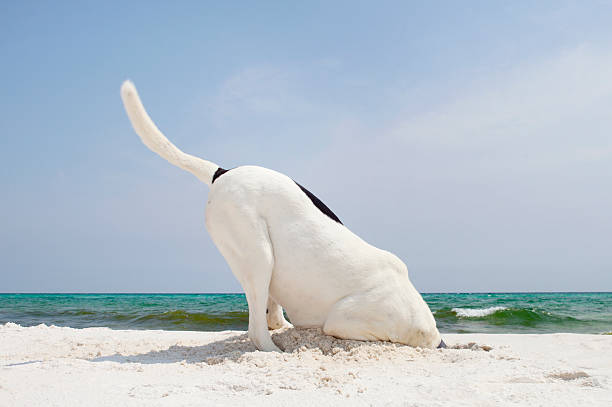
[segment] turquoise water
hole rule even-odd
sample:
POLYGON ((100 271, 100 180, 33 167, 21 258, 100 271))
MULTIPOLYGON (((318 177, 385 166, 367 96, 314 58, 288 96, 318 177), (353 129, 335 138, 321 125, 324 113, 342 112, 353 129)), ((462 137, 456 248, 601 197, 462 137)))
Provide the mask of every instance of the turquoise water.
MULTIPOLYGON (((233 329, 246 330, 248 323, 248 308, 244 294, 0 294, 0 323, 12 322, 25 326, 41 324, 67 326, 77 328, 103 326, 115 329, 149 329, 215 331, 233 329)), ((541 333, 566 332, 599 334, 612 332, 612 293, 492 293, 488 294, 423 294, 435 317, 442 333, 541 333)))

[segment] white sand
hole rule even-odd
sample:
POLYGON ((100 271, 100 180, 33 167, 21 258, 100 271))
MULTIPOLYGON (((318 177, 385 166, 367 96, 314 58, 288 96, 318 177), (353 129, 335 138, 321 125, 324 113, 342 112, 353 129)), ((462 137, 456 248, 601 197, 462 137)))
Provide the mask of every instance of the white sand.
POLYGON ((315 330, 287 330, 274 332, 274 340, 286 353, 266 353, 255 351, 243 332, 118 331, 105 328, 76 329, 42 325, 27 328, 9 323, 0 326, 0 406, 143 405, 263 405, 267 406, 332 405, 486 406, 491 405, 612 406, 612 336, 567 334, 535 335, 448 334, 443 337, 451 348, 442 350, 417 349, 386 343, 343 341, 321 335, 315 330))

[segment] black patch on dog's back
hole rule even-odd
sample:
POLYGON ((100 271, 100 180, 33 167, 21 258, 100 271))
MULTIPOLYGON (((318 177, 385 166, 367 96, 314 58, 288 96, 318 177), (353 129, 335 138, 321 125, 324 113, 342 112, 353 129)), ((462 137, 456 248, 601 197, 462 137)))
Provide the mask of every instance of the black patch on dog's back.
POLYGON ((341 224, 344 224, 340 220, 322 201, 309 191, 297 182, 296 183, 298 186, 308 197, 317 208, 324 214, 333 220, 341 224))
MULTIPOLYGON (((302 190, 316 207, 324 214, 333 220, 341 224, 343 224, 340 220, 322 201, 309 191, 301 185, 294 181, 298 187, 302 190)), ((219 167, 213 175, 211 184, 215 182, 215 180, 230 170, 222 169, 224 168, 219 167)))
POLYGON ((219 167, 214 174, 212 178, 212 180, 211 184, 214 183, 217 178, 229 171, 229 170, 224 169, 220 167, 219 167))

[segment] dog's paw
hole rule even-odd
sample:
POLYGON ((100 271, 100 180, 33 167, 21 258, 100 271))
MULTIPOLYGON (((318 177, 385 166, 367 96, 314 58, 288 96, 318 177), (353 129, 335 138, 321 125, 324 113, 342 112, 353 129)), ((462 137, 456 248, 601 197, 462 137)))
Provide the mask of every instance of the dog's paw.
POLYGON ((269 323, 268 325, 268 329, 271 330, 275 330, 285 328, 293 328, 293 325, 287 321, 285 320, 281 321, 274 321, 274 323, 269 323))
POLYGON ((281 325, 278 329, 285 328, 294 328, 294 326, 289 322, 285 320, 281 325))

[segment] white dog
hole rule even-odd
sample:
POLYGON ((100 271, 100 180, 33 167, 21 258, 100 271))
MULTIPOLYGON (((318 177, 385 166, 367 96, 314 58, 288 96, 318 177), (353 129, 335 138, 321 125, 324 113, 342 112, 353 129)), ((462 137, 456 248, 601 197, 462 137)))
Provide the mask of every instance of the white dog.
POLYGON ((242 166, 227 171, 213 163, 182 152, 161 133, 146 112, 132 83, 127 81, 122 84, 121 94, 125 108, 135 130, 145 145, 171 163, 190 172, 210 187, 206 211, 206 226, 213 240, 245 291, 249 310, 248 335, 258 349, 265 351, 279 351, 267 330, 291 325, 283 317, 283 307, 295 327, 319 327, 326 334, 345 339, 389 341, 429 348, 444 346, 431 311, 409 280, 407 268, 395 255, 372 246, 353 233, 314 195, 285 175, 268 169, 255 166, 242 166))

